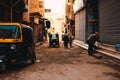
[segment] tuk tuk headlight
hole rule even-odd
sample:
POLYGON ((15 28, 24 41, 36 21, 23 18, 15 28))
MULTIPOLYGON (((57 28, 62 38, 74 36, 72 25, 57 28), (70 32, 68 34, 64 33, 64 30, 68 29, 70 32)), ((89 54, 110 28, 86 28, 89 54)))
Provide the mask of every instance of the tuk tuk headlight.
POLYGON ((16 49, 16 45, 14 44, 13 43, 10 47, 11 51, 12 50, 16 49))

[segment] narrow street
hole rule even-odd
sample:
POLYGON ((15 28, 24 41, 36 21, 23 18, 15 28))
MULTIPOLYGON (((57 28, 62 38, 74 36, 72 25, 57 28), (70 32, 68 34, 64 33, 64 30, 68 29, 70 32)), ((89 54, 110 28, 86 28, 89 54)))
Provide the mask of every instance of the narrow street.
POLYGON ((0 5, 0 80, 120 80, 120 7, 119 9, 120 4, 120 0, 1 0, 0 5), (58 39, 71 42, 74 40, 74 45, 70 48, 64 48, 63 43, 64 42, 60 42, 60 47, 49 47, 49 44, 47 40, 47 36, 48 37, 54 40, 49 39, 50 43, 58 44, 59 40, 58 39), (95 41, 101 42, 100 46, 98 45, 95 53, 90 57, 87 53, 88 46, 93 47, 95 41), (90 37, 93 34, 90 45, 85 43, 90 37), (16 64, 12 65, 9 63, 22 63, 30 62, 34 64, 16 64), (96 31, 99 35, 95 36, 96 31), (68 36, 65 40, 64 36, 68 36), (36 58, 35 56, 36 53, 36 58))
POLYGON ((67 49, 63 47, 63 44, 60 44, 60 48, 50 48, 49 49, 47 41, 45 43, 36 47, 36 51, 37 59, 36 63, 32 65, 24 66, 21 67, 17 66, 18 67, 12 66, 14 67, 9 69, 4 73, 0 74, 0 80, 120 80, 120 66, 116 64, 118 63, 114 61, 113 61, 109 58, 97 53, 93 56, 89 56, 87 55, 87 51, 81 48, 74 45, 72 48, 69 48, 67 49))

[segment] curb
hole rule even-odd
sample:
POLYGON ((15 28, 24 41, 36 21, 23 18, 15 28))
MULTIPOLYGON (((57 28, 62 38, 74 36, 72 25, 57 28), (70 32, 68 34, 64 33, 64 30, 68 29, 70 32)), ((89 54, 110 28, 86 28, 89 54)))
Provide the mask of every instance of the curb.
MULTIPOLYGON (((112 52, 111 50, 105 49, 103 50, 95 50, 95 51, 103 54, 117 59, 120 60, 120 54, 116 52, 112 52)), ((74 44, 83 48, 87 50, 88 50, 88 47, 86 43, 85 45, 85 43, 78 40, 74 40, 73 44, 74 42, 74 44)))
POLYGON ((34 45, 36 46, 42 45, 42 43, 44 42, 39 42, 34 45))

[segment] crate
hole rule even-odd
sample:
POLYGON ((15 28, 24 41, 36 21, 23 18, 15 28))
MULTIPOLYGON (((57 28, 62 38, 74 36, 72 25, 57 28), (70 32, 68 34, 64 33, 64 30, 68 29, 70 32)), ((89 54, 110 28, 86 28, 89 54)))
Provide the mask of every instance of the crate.
POLYGON ((120 44, 115 44, 115 48, 117 52, 118 50, 120 53, 120 44))

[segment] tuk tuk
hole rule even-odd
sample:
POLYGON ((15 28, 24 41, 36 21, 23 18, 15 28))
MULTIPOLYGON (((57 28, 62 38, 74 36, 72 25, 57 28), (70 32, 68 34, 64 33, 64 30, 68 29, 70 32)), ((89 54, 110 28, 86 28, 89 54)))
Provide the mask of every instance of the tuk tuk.
POLYGON ((35 55, 35 47, 33 39, 33 29, 29 26, 23 24, 15 23, 0 23, 0 71, 3 72, 6 70, 6 66, 9 64, 16 64, 27 63, 29 60, 31 63, 35 63, 36 56, 35 55))
POLYGON ((59 34, 57 33, 53 33, 49 34, 49 47, 59 47, 59 34))

